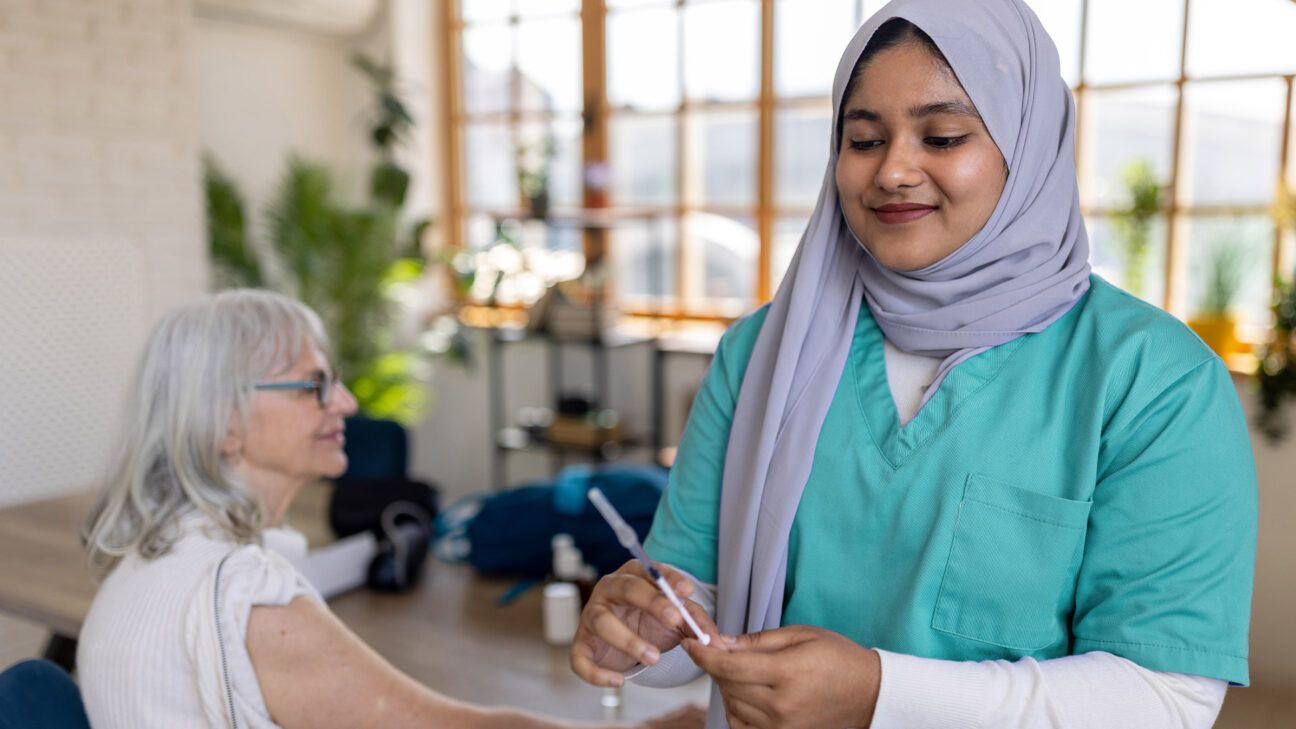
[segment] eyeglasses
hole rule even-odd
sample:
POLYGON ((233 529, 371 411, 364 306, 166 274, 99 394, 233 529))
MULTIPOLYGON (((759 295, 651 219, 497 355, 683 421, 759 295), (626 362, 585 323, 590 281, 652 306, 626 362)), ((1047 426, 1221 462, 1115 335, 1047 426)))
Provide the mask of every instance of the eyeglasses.
POLYGON ((342 382, 340 373, 333 372, 322 374, 311 380, 259 383, 254 385, 255 390, 298 390, 313 391, 315 397, 321 408, 328 408, 333 393, 342 382))

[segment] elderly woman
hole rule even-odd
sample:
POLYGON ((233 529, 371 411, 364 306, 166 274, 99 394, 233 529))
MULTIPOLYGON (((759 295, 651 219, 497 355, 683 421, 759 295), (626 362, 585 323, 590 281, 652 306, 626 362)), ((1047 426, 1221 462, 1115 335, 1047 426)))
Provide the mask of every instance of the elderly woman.
MULTIPOLYGON (((402 674, 350 633, 286 559, 262 545, 269 528, 279 525, 293 497, 307 483, 345 471, 344 418, 356 411, 356 402, 329 365, 327 340, 317 315, 296 301, 265 291, 238 290, 218 294, 170 312, 152 332, 131 394, 122 441, 102 493, 86 524, 86 545, 91 561, 105 576, 82 630, 77 660, 85 704, 95 727, 106 728, 229 726, 244 727, 558 727, 564 725, 514 710, 480 708, 445 697, 402 674)), ((683 725, 701 723, 687 714, 675 717, 683 725)))
POLYGON ((631 669, 637 681, 665 686, 705 671, 716 680, 708 726, 761 727, 1209 727, 1229 685, 1248 682, 1247 639, 1257 519, 1256 484, 1248 435, 1232 382, 1222 362, 1176 320, 1091 274, 1074 164, 1074 108, 1051 40, 1022 0, 895 0, 866 22, 846 49, 835 76, 832 152, 816 209, 775 301, 734 325, 722 341, 695 404, 646 549, 669 566, 692 611, 719 638, 706 647, 681 629, 681 617, 632 563, 598 583, 571 654, 575 672, 593 683, 617 685, 631 669))

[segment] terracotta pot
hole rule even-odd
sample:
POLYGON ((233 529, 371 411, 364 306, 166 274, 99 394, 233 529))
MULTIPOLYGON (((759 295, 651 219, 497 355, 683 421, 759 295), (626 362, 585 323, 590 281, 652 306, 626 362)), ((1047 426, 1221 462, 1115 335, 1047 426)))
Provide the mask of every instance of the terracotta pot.
POLYGON ((1222 358, 1226 358, 1230 355, 1241 350, 1236 334, 1236 320, 1228 316, 1203 316, 1190 319, 1188 325, 1212 350, 1222 358))

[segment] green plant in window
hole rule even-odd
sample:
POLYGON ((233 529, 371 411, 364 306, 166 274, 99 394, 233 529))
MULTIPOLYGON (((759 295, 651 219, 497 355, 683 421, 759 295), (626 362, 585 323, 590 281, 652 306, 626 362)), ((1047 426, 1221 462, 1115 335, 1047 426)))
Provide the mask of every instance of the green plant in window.
POLYGON ((515 153, 519 190, 527 200, 533 217, 542 218, 547 214, 550 200, 549 177, 550 165, 557 152, 557 145, 553 133, 547 131, 541 140, 531 144, 518 144, 515 153))
MULTIPOLYGON (((1277 281, 1275 286, 1274 325, 1258 367, 1259 399, 1261 409, 1257 419, 1258 427, 1271 443, 1276 443, 1287 435, 1289 426, 1283 407, 1287 399, 1296 396, 1296 274, 1290 281, 1277 281)), ((1290 229, 1296 226, 1296 191, 1285 188, 1280 191, 1273 215, 1278 226, 1290 229)))
POLYGON ((1227 318, 1244 281, 1248 266, 1246 251, 1226 240, 1214 242, 1206 268, 1203 292, 1197 308, 1197 315, 1220 318, 1227 318))
POLYGON ((1123 169, 1122 178, 1128 194, 1128 204, 1112 215, 1112 222, 1120 244, 1124 268, 1124 287, 1130 292, 1138 296, 1143 296, 1151 244, 1151 227, 1160 210, 1166 187, 1157 180, 1151 163, 1145 160, 1137 160, 1130 163, 1123 169))

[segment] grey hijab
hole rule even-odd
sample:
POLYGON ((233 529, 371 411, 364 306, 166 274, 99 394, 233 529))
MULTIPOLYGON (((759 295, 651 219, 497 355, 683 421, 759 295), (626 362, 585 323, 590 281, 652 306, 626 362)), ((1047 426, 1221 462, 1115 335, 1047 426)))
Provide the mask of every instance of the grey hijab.
MULTIPOLYGON (((1057 50, 1034 13, 1020 0, 894 0, 862 26, 843 53, 833 84, 834 130, 849 76, 873 32, 890 17, 902 17, 925 31, 940 48, 982 116, 1009 169, 1005 190, 984 228, 948 257, 918 272, 898 273, 881 266, 863 249, 843 220, 834 177, 839 141, 834 138, 817 205, 758 338, 739 394, 726 456, 719 520, 718 626, 731 635, 777 627, 781 622, 789 531, 808 475, 820 430, 844 369, 862 296, 887 339, 903 350, 945 358, 929 396, 952 367, 976 353, 1044 328, 1067 312, 1088 289, 1088 243, 1079 207, 1074 160, 1074 110, 1070 92, 1061 77, 1057 50)), ((714 700, 709 726, 723 726, 723 716, 714 700)))

